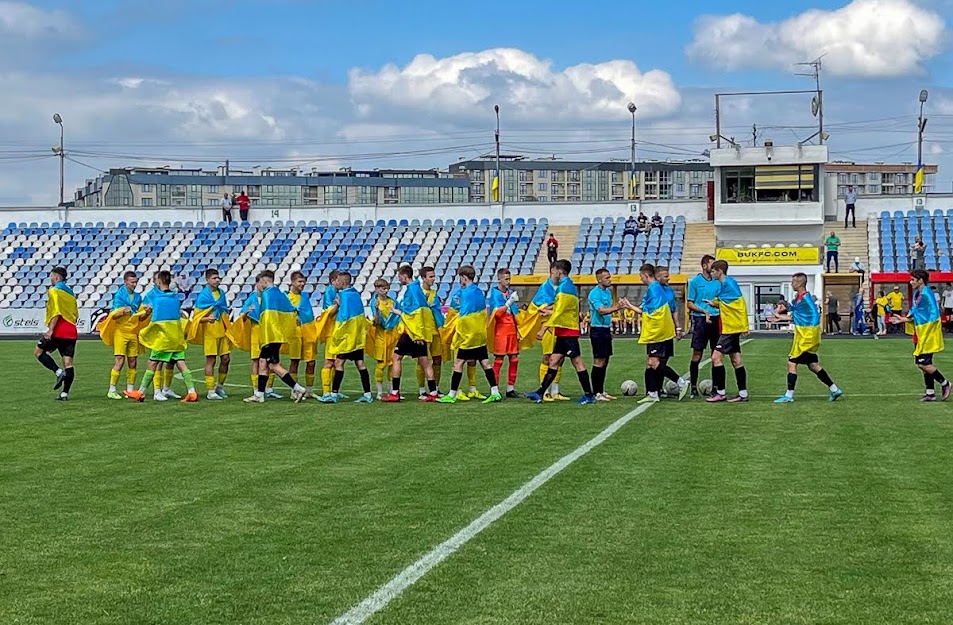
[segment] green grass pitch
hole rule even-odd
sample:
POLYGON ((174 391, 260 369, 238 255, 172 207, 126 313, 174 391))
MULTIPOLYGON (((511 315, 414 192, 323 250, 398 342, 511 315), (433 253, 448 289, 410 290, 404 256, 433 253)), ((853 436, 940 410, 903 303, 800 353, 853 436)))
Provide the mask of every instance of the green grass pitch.
MULTIPOLYGON (((203 401, 194 405, 118 402, 105 399, 111 356, 100 342, 79 343, 76 382, 70 403, 55 402, 51 375, 35 361, 29 341, 0 342, 5 404, 0 451, 0 624, 327 624, 554 462, 636 407, 633 398, 592 406, 507 401, 502 404, 294 404, 287 400, 245 406, 250 387, 231 386, 227 402, 205 402, 198 351, 191 360, 203 401)), ((796 404, 777 406, 770 402, 784 390, 788 340, 757 339, 744 347, 753 401, 743 406, 665 401, 645 411, 435 568, 368 622, 381 625, 439 624, 881 624, 953 623, 953 404, 919 404, 923 380, 914 365, 909 341, 828 341, 821 361, 848 395, 831 405, 825 388, 802 368, 796 404)), ((628 377, 642 383, 643 350, 632 341, 618 341, 609 374, 611 390, 628 377)), ((535 387, 538 356, 523 354, 519 389, 535 387)), ((247 361, 238 353, 230 383, 249 386, 247 361)), ((570 371, 563 378, 564 392, 578 398, 579 385, 570 371)), ((344 388, 356 398, 358 375, 349 367, 344 388)), ((687 371, 687 344, 681 343, 676 369, 687 371)), ((936 364, 953 375, 953 356, 940 355, 936 364)), ((405 392, 416 387, 412 369, 404 375, 405 392)))

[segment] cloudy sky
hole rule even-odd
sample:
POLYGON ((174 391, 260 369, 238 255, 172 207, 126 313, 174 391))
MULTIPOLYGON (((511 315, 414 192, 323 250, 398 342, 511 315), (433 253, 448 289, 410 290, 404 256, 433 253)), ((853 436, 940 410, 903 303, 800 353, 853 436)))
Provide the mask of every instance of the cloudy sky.
MULTIPOLYGON (((117 166, 165 164, 212 167, 229 159, 236 168, 256 164, 316 168, 438 167, 493 151, 494 104, 501 105, 504 153, 592 160, 629 157, 629 100, 638 104, 639 158, 698 158, 712 133, 714 92, 812 88, 798 63, 823 56, 826 121, 833 158, 858 161, 916 161, 917 96, 922 87, 930 90, 925 161, 940 163, 939 189, 953 191, 953 44, 947 26, 953 17, 953 0, 814 0, 641 3, 592 3, 593 8, 560 0, 464 3, 424 0, 327 2, 323 0, 127 0, 0 2, 0 206, 56 204, 59 166, 50 148, 59 138, 51 115, 58 111, 66 122, 67 194, 99 170, 117 166)), ((723 133, 749 143, 756 125, 759 142, 793 143, 813 133, 809 95, 780 98, 736 98, 726 102, 723 133)))

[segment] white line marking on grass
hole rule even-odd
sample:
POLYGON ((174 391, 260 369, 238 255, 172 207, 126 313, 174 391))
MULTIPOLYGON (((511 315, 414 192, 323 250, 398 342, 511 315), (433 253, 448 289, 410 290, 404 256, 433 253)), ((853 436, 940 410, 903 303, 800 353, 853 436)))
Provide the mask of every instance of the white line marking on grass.
MULTIPOLYGON (((537 490, 577 460, 608 439, 633 419, 656 404, 649 403, 640 405, 612 423, 593 438, 560 459, 538 474, 505 499, 482 514, 467 526, 434 548, 352 608, 332 621, 330 625, 360 625, 381 610, 430 571, 504 515, 515 508, 537 490)), ((706 366, 711 359, 705 359, 699 366, 706 366)), ((742 344, 748 343, 753 339, 746 339, 742 344)))

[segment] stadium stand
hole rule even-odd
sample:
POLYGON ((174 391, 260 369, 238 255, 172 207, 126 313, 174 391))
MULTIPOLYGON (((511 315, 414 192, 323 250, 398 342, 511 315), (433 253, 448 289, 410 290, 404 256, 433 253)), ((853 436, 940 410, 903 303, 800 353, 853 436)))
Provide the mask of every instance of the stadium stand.
MULTIPOLYGON (((882 212, 878 221, 879 241, 874 241, 872 235, 869 238, 873 252, 871 256, 879 260, 880 269, 884 272, 905 272, 910 270, 910 248, 916 236, 922 235, 926 246, 925 263, 927 269, 951 272, 950 242, 953 225, 953 208, 945 212, 938 209, 930 213, 926 211, 919 212, 911 210, 905 214, 901 211, 896 211, 892 214, 886 211, 882 212)), ((872 270, 878 269, 872 263, 872 270)))
POLYGON ((625 218, 603 219, 599 217, 582 219, 571 259, 576 274, 587 275, 604 266, 612 273, 631 274, 638 273, 639 267, 645 262, 668 266, 673 273, 680 273, 686 229, 685 217, 680 216, 676 218, 666 217, 661 230, 653 229, 649 234, 641 233, 635 237, 623 237, 625 218))
POLYGON ((416 268, 429 264, 437 268, 439 297, 445 299, 453 289, 455 268, 465 263, 476 266, 480 283, 493 283, 497 267, 508 266, 517 274, 531 274, 548 228, 546 219, 508 220, 414 220, 410 221, 259 223, 243 224, 174 222, 97 224, 10 224, 2 231, 0 270, 0 307, 30 308, 43 307, 49 269, 58 264, 66 266, 80 307, 98 308, 108 306, 124 271, 132 270, 147 278, 160 269, 171 269, 176 276, 186 273, 194 286, 181 296, 185 302, 202 288, 204 269, 215 266, 222 273, 223 283, 233 303, 240 303, 252 290, 254 274, 264 268, 275 270, 281 278, 292 270, 301 269, 317 287, 313 297, 316 302, 324 291, 324 276, 333 268, 350 271, 356 278, 355 285, 369 301, 375 278, 383 276, 393 279, 392 290, 398 291, 397 267, 407 262, 416 268))

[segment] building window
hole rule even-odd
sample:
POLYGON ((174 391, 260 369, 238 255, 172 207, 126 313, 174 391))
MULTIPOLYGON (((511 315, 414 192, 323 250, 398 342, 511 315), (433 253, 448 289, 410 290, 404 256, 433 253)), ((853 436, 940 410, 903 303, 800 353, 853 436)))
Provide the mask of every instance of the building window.
POLYGON ((548 183, 543 182, 539 182, 537 186, 537 190, 544 193, 548 191, 548 183))
POLYGON ((198 192, 198 185, 194 185, 194 184, 190 186, 190 191, 193 192, 198 192))
POLYGON ((152 185, 150 184, 142 184, 141 192, 147 193, 152 192, 152 185))
POLYGON ((693 198, 697 198, 701 197, 701 185, 697 184, 691 184, 690 187, 690 196, 693 198))
POLYGON ((677 183, 676 186, 676 192, 679 193, 684 193, 685 189, 685 185, 681 183, 677 183))
POLYGON ((208 185, 207 190, 209 193, 213 193, 215 194, 219 193, 219 186, 217 185, 208 185))
POLYGON ((142 206, 145 207, 152 207, 153 205, 153 199, 151 198, 143 198, 142 201, 142 206))
POLYGON ((569 174, 569 180, 572 181, 578 182, 580 179, 580 172, 578 171, 570 171, 569 174))
POLYGON ((727 203, 733 203, 754 202, 754 192, 755 170, 752 166, 734 169, 725 169, 723 175, 722 202, 727 203))
POLYGON ((192 206, 198 206, 199 204, 199 200, 196 198, 190 198, 189 205, 192 206))
POLYGON ((870 184, 872 185, 868 185, 868 191, 866 191, 870 194, 875 194, 879 195, 881 193, 880 189, 880 185, 874 184, 870 184))
POLYGON ((530 185, 526 183, 521 183, 519 186, 519 192, 521 196, 525 196, 529 195, 529 189, 530 185))
POLYGON ((579 193, 579 189, 580 185, 575 183, 572 183, 568 185, 569 194, 572 195, 576 195, 579 193))
POLYGON ((168 199, 164 197, 163 197, 161 198, 160 199, 160 206, 167 206, 168 204, 168 199))
POLYGON ((160 191, 162 192, 166 192, 167 190, 167 185, 165 184, 161 184, 160 187, 160 191))

